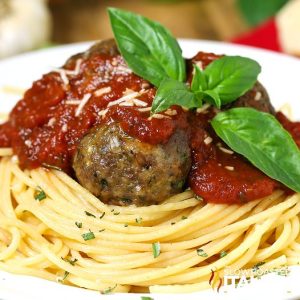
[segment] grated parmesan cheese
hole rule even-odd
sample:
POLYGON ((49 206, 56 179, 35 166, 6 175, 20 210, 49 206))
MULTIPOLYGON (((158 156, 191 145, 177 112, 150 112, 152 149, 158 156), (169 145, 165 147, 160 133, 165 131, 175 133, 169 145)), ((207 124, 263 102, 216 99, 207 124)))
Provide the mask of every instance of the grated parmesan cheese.
POLYGON ((75 116, 78 117, 82 111, 84 106, 85 106, 91 97, 91 94, 89 93, 87 94, 85 94, 78 107, 75 113, 75 116))
POLYGON ((231 171, 234 171, 234 167, 232 166, 225 166, 224 168, 231 171))
POLYGON ((62 127, 62 132, 67 132, 68 128, 67 124, 64 124, 62 127))
POLYGON ((221 151, 228 154, 232 154, 235 152, 231 150, 223 147, 218 143, 218 146, 221 151))
POLYGON ((261 100, 262 94, 261 92, 257 91, 255 95, 254 100, 257 101, 261 100))
POLYGON ((27 147, 30 147, 32 144, 33 143, 29 140, 25 140, 25 142, 24 142, 27 147))
POLYGON ((162 114, 153 114, 152 116, 147 119, 149 120, 153 119, 151 118, 160 119, 166 118, 170 119, 170 117, 162 114))
POLYGON ((208 136, 204 139, 204 143, 207 145, 208 145, 214 140, 209 136, 208 136))
POLYGON ((75 76, 79 74, 80 72, 80 68, 82 63, 82 59, 78 59, 76 62, 76 64, 74 70, 69 70, 61 68, 56 69, 58 68, 53 69, 53 72, 55 72, 59 73, 63 83, 64 83, 65 86, 69 85, 69 80, 67 75, 75 76))
POLYGON ((111 90, 111 87, 104 87, 102 88, 101 88, 97 90, 94 92, 94 96, 98 97, 108 93, 111 92, 112 88, 111 90))
POLYGON ((142 112, 146 112, 151 111, 151 107, 145 107, 143 108, 139 108, 138 111, 142 112))
POLYGON ((197 108, 196 112, 199 113, 203 113, 203 114, 207 113, 208 108, 212 107, 211 106, 211 105, 207 103, 205 104, 200 108, 197 108))
POLYGON ((108 103, 108 107, 112 107, 110 106, 116 105, 129 100, 133 99, 141 94, 138 92, 134 92, 129 94, 128 94, 118 99, 108 103))
POLYGON ((53 116, 50 120, 49 118, 48 125, 49 126, 53 126, 56 122, 56 120, 53 116))
POLYGON ((105 110, 102 110, 98 113, 99 117, 100 115, 103 119, 108 111, 108 109, 103 109, 105 110))
POLYGON ((166 113, 167 115, 172 116, 177 115, 177 111, 176 110, 168 109, 165 111, 165 115, 166 113))

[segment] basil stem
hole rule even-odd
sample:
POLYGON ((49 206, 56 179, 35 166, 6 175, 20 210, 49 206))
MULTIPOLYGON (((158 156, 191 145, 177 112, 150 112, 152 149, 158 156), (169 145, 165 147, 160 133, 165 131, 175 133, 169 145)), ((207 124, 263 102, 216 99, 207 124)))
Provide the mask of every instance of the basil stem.
POLYGON ((270 177, 277 180, 297 192, 300 192, 300 151, 290 135, 275 118, 270 114, 261 112, 251 108, 235 108, 217 114, 211 122, 212 126, 218 135, 231 149, 247 158, 255 166, 270 177))
POLYGON ((142 16, 126 11, 114 8, 109 8, 108 11, 112 28, 119 50, 130 68, 138 75, 149 81, 157 87, 164 78, 168 77, 181 82, 185 81, 186 77, 186 68, 181 49, 177 41, 165 27, 158 23, 150 20, 142 16))

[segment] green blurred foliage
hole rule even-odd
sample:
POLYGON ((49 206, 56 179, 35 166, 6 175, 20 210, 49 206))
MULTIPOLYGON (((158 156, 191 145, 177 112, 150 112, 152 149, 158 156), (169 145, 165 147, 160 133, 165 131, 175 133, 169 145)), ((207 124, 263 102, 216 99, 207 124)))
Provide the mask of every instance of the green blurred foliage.
POLYGON ((281 7, 285 5, 289 0, 237 0, 237 3, 240 10, 242 14, 246 20, 249 24, 250 25, 254 26, 258 25, 267 19, 275 15, 277 11, 279 11, 281 7))

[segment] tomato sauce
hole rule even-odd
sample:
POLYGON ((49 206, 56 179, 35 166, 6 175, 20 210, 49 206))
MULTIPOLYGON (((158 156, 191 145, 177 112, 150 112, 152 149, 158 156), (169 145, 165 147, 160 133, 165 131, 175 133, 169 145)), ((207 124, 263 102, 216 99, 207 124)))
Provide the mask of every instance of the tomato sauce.
MULTIPOLYGON (((0 147, 12 147, 14 152, 18 156, 21 167, 31 169, 41 166, 50 165, 60 168, 72 175, 72 160, 78 144, 83 136, 93 127, 104 123, 119 122, 124 131, 129 135, 149 144, 166 143, 177 128, 184 128, 189 136, 193 162, 188 181, 189 185, 196 194, 204 198, 206 202, 221 203, 243 203, 269 195, 280 185, 265 175, 253 166, 244 158, 228 149, 214 133, 208 121, 216 114, 215 108, 197 113, 193 111, 186 112, 182 108, 174 106, 170 109, 171 113, 165 112, 150 118, 150 109, 156 90, 151 84, 131 72, 120 55, 111 56, 105 54, 93 53, 87 57, 83 55, 78 55, 67 62, 61 71, 54 71, 45 75, 28 90, 9 115, 9 120, 0 126, 0 147), (121 101, 126 96, 129 100, 121 101)), ((203 68, 219 56, 209 53, 200 52, 192 59, 187 61, 188 81, 191 82, 193 63, 203 68)), ((278 115, 279 119, 300 145, 300 126, 293 127, 284 116, 278 115)))

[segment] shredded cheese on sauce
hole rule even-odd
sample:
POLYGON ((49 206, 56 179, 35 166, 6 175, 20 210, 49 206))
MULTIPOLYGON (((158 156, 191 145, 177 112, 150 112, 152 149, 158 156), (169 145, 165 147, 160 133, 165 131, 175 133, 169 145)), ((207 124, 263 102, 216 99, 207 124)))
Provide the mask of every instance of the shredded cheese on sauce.
POLYGON ((82 111, 84 106, 85 106, 91 97, 91 94, 89 93, 87 94, 85 94, 78 107, 75 113, 75 116, 78 117, 82 111))

